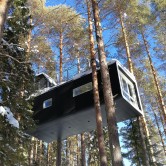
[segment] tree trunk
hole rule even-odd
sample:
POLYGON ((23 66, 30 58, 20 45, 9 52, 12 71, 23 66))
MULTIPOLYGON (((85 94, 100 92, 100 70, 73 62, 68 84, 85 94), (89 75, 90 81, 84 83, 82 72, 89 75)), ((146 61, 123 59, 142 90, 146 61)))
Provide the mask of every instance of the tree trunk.
POLYGON ((154 110, 153 109, 154 108, 152 108, 156 123, 158 130, 161 141, 163 149, 165 155, 166 157, 166 148, 164 147, 166 147, 162 136, 162 132, 161 132, 158 120, 157 116, 154 110))
POLYGON ((60 80, 58 81, 62 82, 63 78, 63 35, 61 30, 60 35, 60 41, 59 45, 60 57, 60 80))
MULTIPOLYGON (((151 145, 151 141, 149 139, 149 133, 145 119, 144 114, 143 117, 137 118, 138 124, 139 124, 141 137, 140 136, 141 142, 142 142, 144 147, 143 148, 144 152, 143 153, 147 155, 144 155, 143 160, 144 164, 149 165, 149 158, 148 156, 146 144, 145 137, 145 135, 148 140, 150 147, 151 145)), ((123 13, 119 10, 120 23, 121 25, 123 37, 125 45, 126 52, 128 63, 129 70, 133 75, 134 73, 133 66, 131 58, 130 49, 128 42, 126 30, 123 19, 122 14, 123 13)), ((151 148, 151 153, 153 156, 153 151, 151 147, 150 150, 151 148)))
POLYGON ((152 62, 151 56, 149 50, 148 44, 147 42, 143 31, 141 31, 141 33, 145 47, 149 61, 149 62, 151 69, 154 79, 154 81, 157 91, 158 98, 159 102, 162 112, 165 124, 166 127, 166 109, 163 98, 159 84, 156 73, 155 69, 152 62))
POLYGON ((42 166, 42 155, 43 147, 43 143, 40 139, 39 144, 40 147, 39 152, 39 166, 42 166))
POLYGON ((66 166, 69 166, 69 152, 68 139, 66 139, 66 166))
POLYGON ((99 149, 99 153, 101 166, 106 166, 107 164, 107 159, 105 149, 104 140, 103 131, 102 122, 102 118, 100 102, 98 86, 97 72, 96 69, 96 60, 94 48, 93 28, 93 27, 91 19, 90 5, 88 1, 89 0, 86 0, 88 13, 89 31, 90 49, 91 59, 92 75, 93 85, 93 89, 94 105, 96 113, 96 117, 97 133, 98 143, 99 149))
MULTIPOLYGON (((30 56, 31 46, 32 32, 32 28, 30 28, 28 34, 27 45, 27 49, 26 53, 27 51, 26 59, 29 60, 30 56)), ((32 18, 30 18, 30 24, 32 24, 32 18)))
POLYGON ((100 22, 98 5, 96 1, 97 0, 91 0, 92 2, 93 11, 94 19, 95 23, 96 37, 98 48, 98 52, 100 63, 100 67, 102 80, 103 86, 103 91, 105 104, 107 119, 108 126, 109 142, 111 151, 112 159, 112 165, 115 166, 121 166, 123 165, 122 161, 122 157, 121 153, 119 140, 118 135, 117 125, 116 124, 115 109, 112 92, 108 68, 104 49, 104 45, 102 37, 101 23, 100 22))
POLYGON ((47 148, 47 166, 50 166, 50 145, 52 144, 48 143, 47 148))
POLYGON ((129 70, 131 73, 134 73, 133 68, 133 66, 131 58, 130 50, 127 38, 127 35, 123 20, 121 11, 119 11, 120 22, 122 30, 123 37, 125 45, 126 52, 128 64, 129 70))
POLYGON ((34 148, 33 150, 34 144, 34 139, 36 138, 32 137, 31 140, 30 150, 29 157, 29 166, 33 165, 34 153, 34 148))
POLYGON ((80 56, 78 51, 77 54, 77 68, 79 74, 81 71, 80 56))
POLYGON ((57 155, 56 162, 56 166, 61 166, 61 150, 62 146, 61 141, 59 138, 57 141, 57 155))
POLYGON ((81 134, 81 166, 86 166, 85 152, 85 145, 84 134, 81 134))
POLYGON ((5 23, 8 12, 8 10, 11 0, 1 0, 0 3, 0 43, 3 35, 4 23, 5 23))

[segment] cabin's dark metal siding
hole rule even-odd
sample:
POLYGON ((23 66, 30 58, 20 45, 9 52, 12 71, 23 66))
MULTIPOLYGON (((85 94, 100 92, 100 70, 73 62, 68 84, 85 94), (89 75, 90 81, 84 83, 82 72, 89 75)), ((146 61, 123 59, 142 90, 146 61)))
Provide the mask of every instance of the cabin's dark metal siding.
MULTIPOLYGON (((84 93, 73 98, 73 89, 90 82, 92 82, 92 73, 80 77, 79 79, 74 79, 63 84, 59 86, 53 88, 47 92, 36 97, 34 101, 34 118, 38 124, 36 131, 30 133, 31 134, 47 142, 49 142, 58 138, 64 139, 69 136, 80 133, 86 131, 90 131, 96 128, 96 123, 94 106, 93 97, 93 90, 84 93), (52 98, 53 106, 43 109, 43 102, 51 97, 52 98)), ((141 105, 138 97, 137 97, 140 107, 136 108, 130 103, 124 99, 121 93, 121 89, 120 84, 118 71, 119 69, 118 65, 115 61, 115 63, 109 65, 109 69, 111 84, 115 102, 116 114, 117 122, 123 121, 127 119, 141 115, 141 105)), ((104 126, 108 124, 106 119, 104 102, 102 88, 102 82, 100 72, 98 69, 98 77, 100 97, 101 107, 103 118, 103 122, 104 126)), ((122 68, 122 72, 129 77, 131 81, 133 81, 128 75, 122 68)), ((135 90, 138 96, 137 86, 135 90)))

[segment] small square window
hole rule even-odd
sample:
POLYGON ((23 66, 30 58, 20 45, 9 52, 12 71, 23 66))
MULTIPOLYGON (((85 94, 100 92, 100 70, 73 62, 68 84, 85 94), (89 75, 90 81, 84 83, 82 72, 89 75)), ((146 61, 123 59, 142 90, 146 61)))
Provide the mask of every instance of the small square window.
POLYGON ((47 108, 52 106, 52 98, 48 99, 43 102, 43 109, 47 108))

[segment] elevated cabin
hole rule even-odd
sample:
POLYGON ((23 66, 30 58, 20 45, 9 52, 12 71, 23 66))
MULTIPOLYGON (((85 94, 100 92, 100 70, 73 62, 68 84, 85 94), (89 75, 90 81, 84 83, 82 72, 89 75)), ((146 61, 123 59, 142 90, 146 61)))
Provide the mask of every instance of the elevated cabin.
MULTIPOLYGON (((40 95, 35 98, 34 103, 34 118, 37 122, 37 126, 36 130, 32 131, 31 134, 32 135, 47 142, 50 142, 59 138, 64 139, 70 136, 84 132, 89 131, 96 129, 96 123, 94 105, 93 99, 92 80, 92 74, 91 69, 81 74, 76 75, 73 79, 67 82, 56 85, 51 88, 47 91, 40 95)), ((109 61, 108 65, 110 76, 111 85, 115 103, 116 115, 117 122, 119 122, 135 117, 142 115, 142 108, 136 81, 134 76, 116 60, 114 60, 110 62, 109 61)), ((98 74, 99 88, 101 107, 103 118, 103 125, 106 126, 107 124, 102 88, 102 82, 101 78, 100 69, 97 70, 98 74)))
POLYGON ((46 74, 45 73, 41 73, 37 75, 36 76, 36 83, 38 91, 39 90, 43 90, 41 89, 52 87, 57 85, 53 79, 46 74))

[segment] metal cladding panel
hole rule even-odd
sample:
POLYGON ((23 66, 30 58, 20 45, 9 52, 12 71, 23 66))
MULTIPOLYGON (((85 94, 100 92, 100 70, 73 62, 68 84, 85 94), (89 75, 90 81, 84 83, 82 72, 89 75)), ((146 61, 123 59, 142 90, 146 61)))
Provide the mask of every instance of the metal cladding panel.
MULTIPOLYGON (((50 142, 59 138, 64 139, 70 136, 81 133, 87 131, 91 131, 96 129, 96 120, 94 107, 93 96, 93 91, 91 90, 85 92, 77 96, 73 97, 73 89, 74 89, 90 82, 92 82, 92 77, 91 72, 87 74, 76 79, 74 79, 61 85, 51 89, 51 90, 37 97, 34 102, 34 110, 35 114, 34 117, 38 122, 37 127, 34 131, 28 132, 32 135, 47 142, 50 142), (43 109, 43 101, 52 98, 52 106, 45 109, 43 109)), ((140 109, 134 105, 123 96, 122 90, 122 86, 120 80, 120 76, 119 71, 121 67, 117 62, 115 62, 109 65, 109 70, 112 90, 113 92, 115 104, 117 122, 120 122, 141 115, 140 109)), ((101 107, 103 118, 103 125, 106 126, 107 124, 102 88, 102 82, 100 72, 98 69, 98 77, 100 97, 101 107)), ((122 74, 126 74, 128 78, 129 73, 125 72, 122 67, 122 74)), ((129 76, 129 79, 135 83, 135 80, 129 76)), ((139 100, 139 95, 137 99, 139 100)), ((136 89, 137 92, 137 86, 136 89)))

